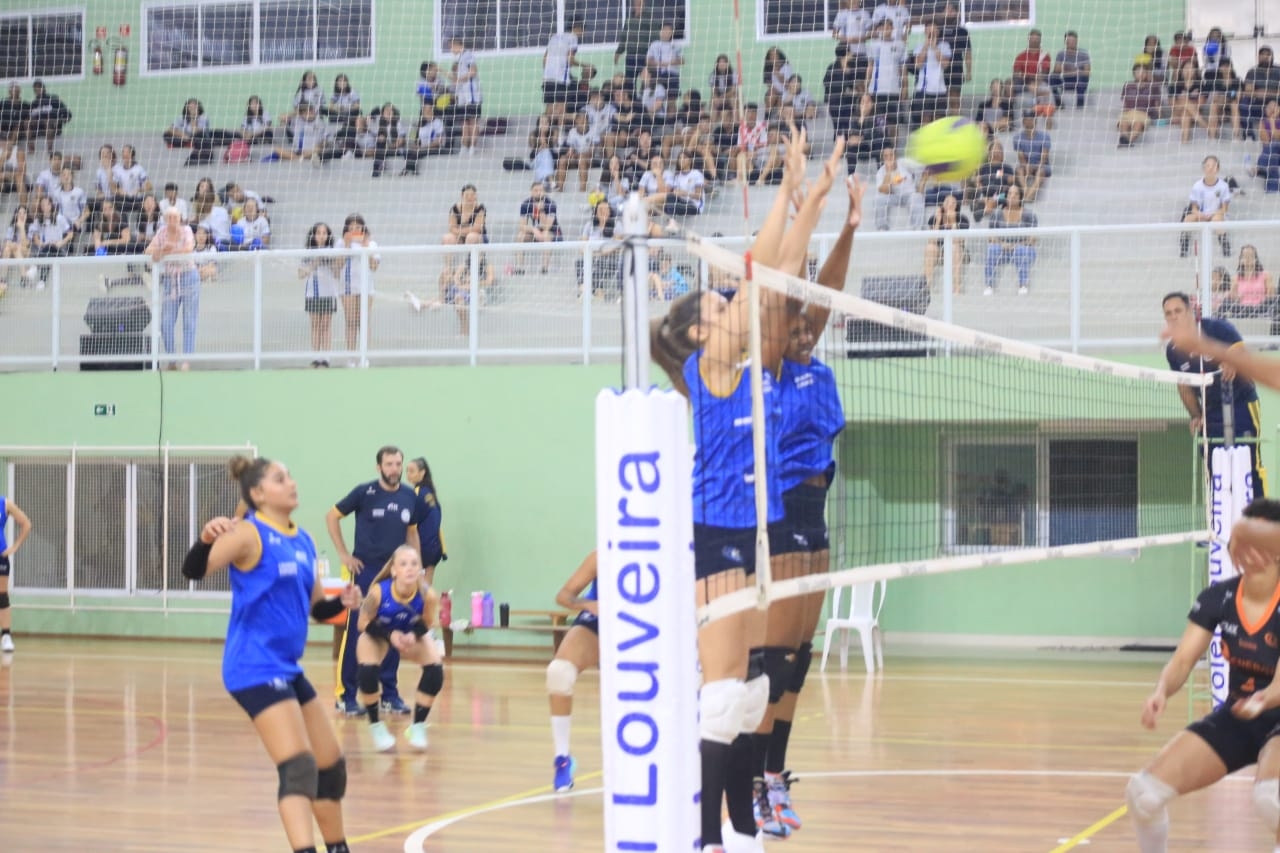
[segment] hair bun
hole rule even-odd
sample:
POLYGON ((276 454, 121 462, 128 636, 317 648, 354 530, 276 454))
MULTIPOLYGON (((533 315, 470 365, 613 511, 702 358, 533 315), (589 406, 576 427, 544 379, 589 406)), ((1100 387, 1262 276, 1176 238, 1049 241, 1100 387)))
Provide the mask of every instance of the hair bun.
POLYGON ((236 455, 231 458, 228 463, 228 470, 232 479, 238 481, 241 477, 252 465, 252 460, 243 455, 236 455))

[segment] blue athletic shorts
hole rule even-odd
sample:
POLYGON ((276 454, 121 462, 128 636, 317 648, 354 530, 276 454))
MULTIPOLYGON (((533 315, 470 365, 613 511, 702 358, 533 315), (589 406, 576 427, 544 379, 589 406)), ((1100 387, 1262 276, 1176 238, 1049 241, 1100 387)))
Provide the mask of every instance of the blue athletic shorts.
POLYGON ((304 675, 299 675, 291 680, 279 678, 263 684, 236 691, 231 691, 231 695, 252 720, 268 708, 283 701, 296 700, 301 707, 317 698, 317 692, 304 675))
POLYGON ((11 569, 9 558, 5 557, 0 557, 0 577, 9 577, 11 569))

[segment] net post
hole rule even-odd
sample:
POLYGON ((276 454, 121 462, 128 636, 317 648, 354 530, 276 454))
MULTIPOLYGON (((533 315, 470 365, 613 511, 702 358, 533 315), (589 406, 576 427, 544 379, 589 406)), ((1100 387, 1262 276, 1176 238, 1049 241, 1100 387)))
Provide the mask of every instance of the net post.
POLYGON ((643 389, 649 386, 648 276, 648 218, 646 209, 637 192, 632 192, 623 204, 622 213, 623 231, 627 244, 623 266, 623 333, 624 387, 628 389, 643 389))
POLYGON ((744 255, 746 289, 749 302, 749 355, 752 368, 749 372, 752 412, 754 493, 756 514, 756 573, 757 605, 762 611, 768 607, 768 593, 772 580, 767 526, 768 522, 768 475, 766 451, 764 387, 763 372, 766 367, 763 363, 760 295, 759 284, 754 275, 750 249, 744 255))

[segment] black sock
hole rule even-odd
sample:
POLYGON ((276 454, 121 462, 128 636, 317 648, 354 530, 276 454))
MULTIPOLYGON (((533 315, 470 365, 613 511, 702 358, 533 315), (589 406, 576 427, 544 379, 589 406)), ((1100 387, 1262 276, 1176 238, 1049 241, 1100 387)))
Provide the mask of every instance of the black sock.
POLYGON ((310 846, 311 847, 301 848, 295 849, 294 853, 317 853, 316 847, 310 846))
POLYGON ((721 819, 721 810, 725 789, 725 779, 731 757, 732 746, 703 739, 701 743, 702 784, 700 797, 701 819, 701 842, 705 846, 722 844, 721 819))
POLYGON ((785 770, 786 756, 792 725, 792 721, 780 720, 775 720, 769 745, 765 771, 774 774, 780 774, 785 770))
POLYGON ((11 633, 10 629, 6 628, 4 629, 0 629, 0 636, 7 635, 11 633))
POLYGON ((368 716, 370 723, 377 723, 379 720, 380 705, 377 699, 375 701, 365 706, 366 712, 368 716))
POLYGON ((752 737, 745 733, 739 735, 732 746, 730 759, 725 780, 725 797, 730 820, 736 832, 754 838, 757 831, 754 813, 752 763, 752 737))
POLYGON ((337 842, 327 843, 327 853, 350 853, 350 849, 345 839, 337 842))
POLYGON ((430 712, 430 706, 425 706, 416 704, 414 709, 413 720, 415 724, 421 723, 425 722, 430 712))
POLYGON ((770 749, 772 735, 768 733, 764 734, 756 733, 750 736, 752 743, 751 774, 752 778, 763 778, 766 768, 767 757, 770 749))

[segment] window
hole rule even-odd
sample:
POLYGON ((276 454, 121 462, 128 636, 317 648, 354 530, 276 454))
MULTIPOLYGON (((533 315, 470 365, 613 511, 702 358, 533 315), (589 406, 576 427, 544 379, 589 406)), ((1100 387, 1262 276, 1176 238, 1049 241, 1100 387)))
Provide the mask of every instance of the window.
POLYGON ((1017 547, 1050 547, 1138 536, 1138 441, 1134 438, 1111 437, 1067 438, 1049 435, 1021 435, 1002 440, 951 440, 946 443, 946 544, 949 551, 976 551, 1017 547))
MULTIPOLYGON (((441 0, 435 5, 437 18, 438 49, 441 56, 448 55, 449 40, 459 36, 467 46, 479 53, 515 50, 541 51, 554 33, 566 30, 574 19, 582 19, 584 26, 582 45, 600 46, 616 44, 625 21, 630 12, 631 0, 441 0)), ((649 0, 647 5, 658 21, 671 21, 674 25, 676 40, 684 40, 689 0, 649 0)))
POLYGON ((0 79, 51 78, 79 77, 83 75, 84 15, 82 11, 53 11, 47 12, 0 16, 0 79))
MULTIPOLYGON (((831 32, 841 5, 840 0, 757 0, 758 38, 825 36, 831 32)), ((964 24, 982 26, 1025 25, 1034 22, 1034 0, 953 0, 964 24)), ((941 16, 947 0, 906 0, 914 23, 941 16)), ((863 1, 862 8, 868 12, 874 11, 875 3, 863 1)))
POLYGON ((348 62, 373 59, 373 0, 199 0, 185 3, 159 3, 144 8, 145 73, 210 69, 348 62))

